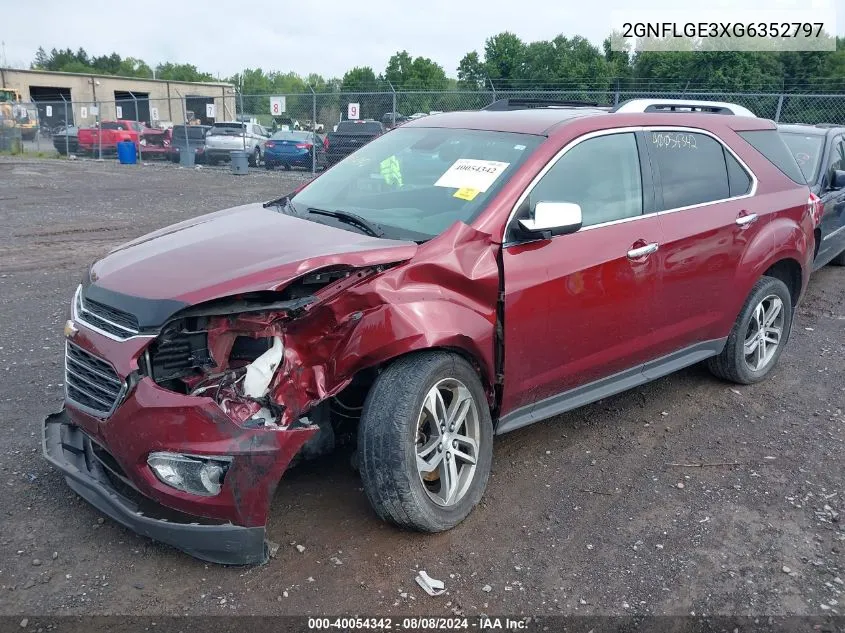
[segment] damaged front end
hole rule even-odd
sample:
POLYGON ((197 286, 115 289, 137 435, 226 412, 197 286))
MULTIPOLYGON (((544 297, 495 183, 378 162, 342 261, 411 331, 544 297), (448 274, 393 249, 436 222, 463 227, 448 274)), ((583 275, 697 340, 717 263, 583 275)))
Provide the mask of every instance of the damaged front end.
POLYGON ((252 564, 267 561, 264 527, 270 503, 282 473, 297 461, 330 452, 336 443, 327 401, 309 389, 295 397, 289 396, 313 367, 308 366, 310 340, 301 341, 287 329, 300 319, 330 338, 337 325, 313 318, 315 310, 351 286, 383 271, 381 266, 361 269, 332 268, 305 275, 282 290, 248 293, 190 307, 175 314, 155 336, 130 338, 123 346, 80 328, 67 345, 72 351, 66 370, 72 373, 65 410, 46 419, 43 446, 46 458, 63 472, 70 487, 107 515, 139 533, 174 546, 204 560, 226 564, 252 564), (125 383, 113 412, 96 414, 78 401, 84 396, 71 385, 77 385, 96 398, 104 397, 95 380, 107 380, 105 357, 113 361, 115 382, 127 367, 125 383), (119 363, 117 351, 133 347, 137 346, 130 359, 119 363))
MULTIPOLYGON (((419 350, 438 348, 458 350, 473 361, 486 387, 491 407, 496 401, 496 331, 499 278, 497 247, 488 236, 458 222, 453 228, 422 247, 404 245, 359 258, 370 260, 350 265, 333 256, 294 264, 299 271, 278 284, 244 283, 235 295, 180 306, 155 322, 156 306, 170 306, 173 300, 148 300, 136 335, 115 339, 74 312, 75 327, 68 328, 66 368, 85 375, 65 377, 95 398, 104 398, 96 382, 109 381, 116 400, 96 409, 80 405, 81 393, 66 383, 66 410, 44 422, 44 454, 63 473, 71 487, 102 512, 132 529, 208 561, 227 564, 252 564, 266 561, 265 527, 272 498, 284 471, 295 462, 331 451, 346 431, 353 435, 369 388, 381 369, 394 358, 419 350)), ((114 296, 88 293, 91 305, 114 296)), ((115 306, 105 316, 117 319, 115 306)))
POLYGON ((360 312, 352 314, 344 324, 315 315, 319 308, 349 288, 383 271, 384 265, 361 269, 335 268, 308 274, 280 292, 262 292, 208 303, 185 310, 165 325, 160 334, 144 353, 141 372, 146 374, 161 387, 184 395, 210 397, 233 422, 245 428, 282 430, 314 424, 305 414, 317 402, 338 391, 347 384, 344 380, 333 385, 332 393, 327 392, 323 378, 314 376, 303 386, 303 374, 314 372, 314 360, 320 350, 313 348, 314 339, 338 341, 339 330, 349 333, 349 329, 361 316, 360 312), (308 336, 303 335, 303 329, 294 323, 304 319, 308 325, 308 336))

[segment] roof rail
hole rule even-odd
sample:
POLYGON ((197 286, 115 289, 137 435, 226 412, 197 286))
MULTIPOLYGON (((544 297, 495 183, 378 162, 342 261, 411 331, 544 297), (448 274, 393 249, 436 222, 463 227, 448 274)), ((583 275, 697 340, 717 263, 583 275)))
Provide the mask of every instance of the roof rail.
POLYGON ((656 99, 634 99, 623 102, 614 108, 611 112, 622 113, 647 112, 691 112, 756 117, 754 113, 748 109, 737 104, 727 102, 672 99, 656 99))
POLYGON ((519 110, 541 108, 566 107, 599 107, 599 103, 593 102, 563 100, 539 99, 505 98, 496 101, 481 109, 485 111, 496 111, 519 110))

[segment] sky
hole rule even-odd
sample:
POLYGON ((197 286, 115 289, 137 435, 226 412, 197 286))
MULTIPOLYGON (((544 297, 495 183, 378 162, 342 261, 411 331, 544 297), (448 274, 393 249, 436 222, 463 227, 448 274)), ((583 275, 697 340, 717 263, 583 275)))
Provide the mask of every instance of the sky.
MULTIPOLYGON (((28 2, 1 0, 0 38, 7 67, 29 67, 37 48, 82 48, 95 55, 117 52, 123 57, 139 57, 151 65, 166 61, 195 64, 199 69, 224 78, 249 67, 303 74, 314 72, 327 77, 340 76, 353 66, 370 66, 378 73, 383 71, 391 54, 405 49, 413 56, 429 57, 441 65, 449 76, 455 76, 459 60, 471 50, 482 52, 486 38, 508 29, 527 41, 551 39, 558 35, 583 35, 599 46, 612 29, 612 12, 632 9, 649 16, 679 9, 678 0, 475 0, 395 0, 371 3, 358 0, 306 0, 302 2, 257 0, 242 4, 212 0, 193 4, 158 0, 141 0, 132 11, 124 1, 119 9, 100 9, 94 2, 58 0, 39 0, 36 11, 28 2)), ((812 20, 814 9, 835 8, 837 33, 845 36, 845 0, 712 0, 712 20, 728 17, 729 7, 764 10, 800 7, 807 20, 812 20)))

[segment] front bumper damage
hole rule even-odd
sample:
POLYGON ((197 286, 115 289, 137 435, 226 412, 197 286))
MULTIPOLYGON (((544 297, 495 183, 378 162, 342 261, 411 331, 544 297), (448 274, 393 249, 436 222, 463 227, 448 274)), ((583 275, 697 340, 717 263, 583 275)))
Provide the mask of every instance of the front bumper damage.
POLYGON ((355 267, 327 257, 317 271, 311 261, 306 272, 255 297, 245 291, 219 300, 173 306, 174 301, 142 300, 124 295, 86 295, 94 305, 99 300, 133 315, 138 309, 140 334, 119 340, 89 322, 91 311, 74 299, 66 352, 66 408, 44 420, 43 445, 45 458, 62 472, 71 488, 105 514, 134 531, 173 546, 203 560, 223 564, 253 564, 266 562, 265 527, 272 498, 284 472, 294 461, 330 451, 334 438, 329 404, 343 393, 360 395, 353 379, 371 380, 382 364, 405 353, 434 348, 460 349, 476 360, 493 404, 494 330, 499 279, 494 246, 486 235, 458 223, 435 242, 426 244, 427 255, 408 263, 417 246, 372 255, 355 267), (167 484, 151 469, 147 458, 157 452, 228 461, 219 492, 203 496, 167 484), (83 403, 86 389, 99 402, 83 403), (265 340, 266 347, 251 344, 265 340))
POLYGON ((181 515, 142 496, 129 485, 118 487, 104 464, 95 452, 96 443, 77 426, 72 423, 65 409, 49 416, 44 421, 42 443, 43 454, 50 463, 62 472, 69 487, 105 515, 137 533, 177 548, 199 559, 221 564, 240 565, 266 562, 268 554, 263 526, 246 527, 227 523, 199 523, 196 518, 181 515))

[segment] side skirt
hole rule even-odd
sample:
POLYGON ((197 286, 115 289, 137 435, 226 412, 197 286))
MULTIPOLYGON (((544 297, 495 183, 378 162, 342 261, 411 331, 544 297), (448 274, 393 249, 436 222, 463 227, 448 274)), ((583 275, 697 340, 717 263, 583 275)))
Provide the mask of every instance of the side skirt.
POLYGON ((517 409, 499 418, 495 433, 499 435, 541 421, 654 380, 721 353, 728 338, 723 338, 697 344, 652 361, 547 398, 543 400, 517 409))

